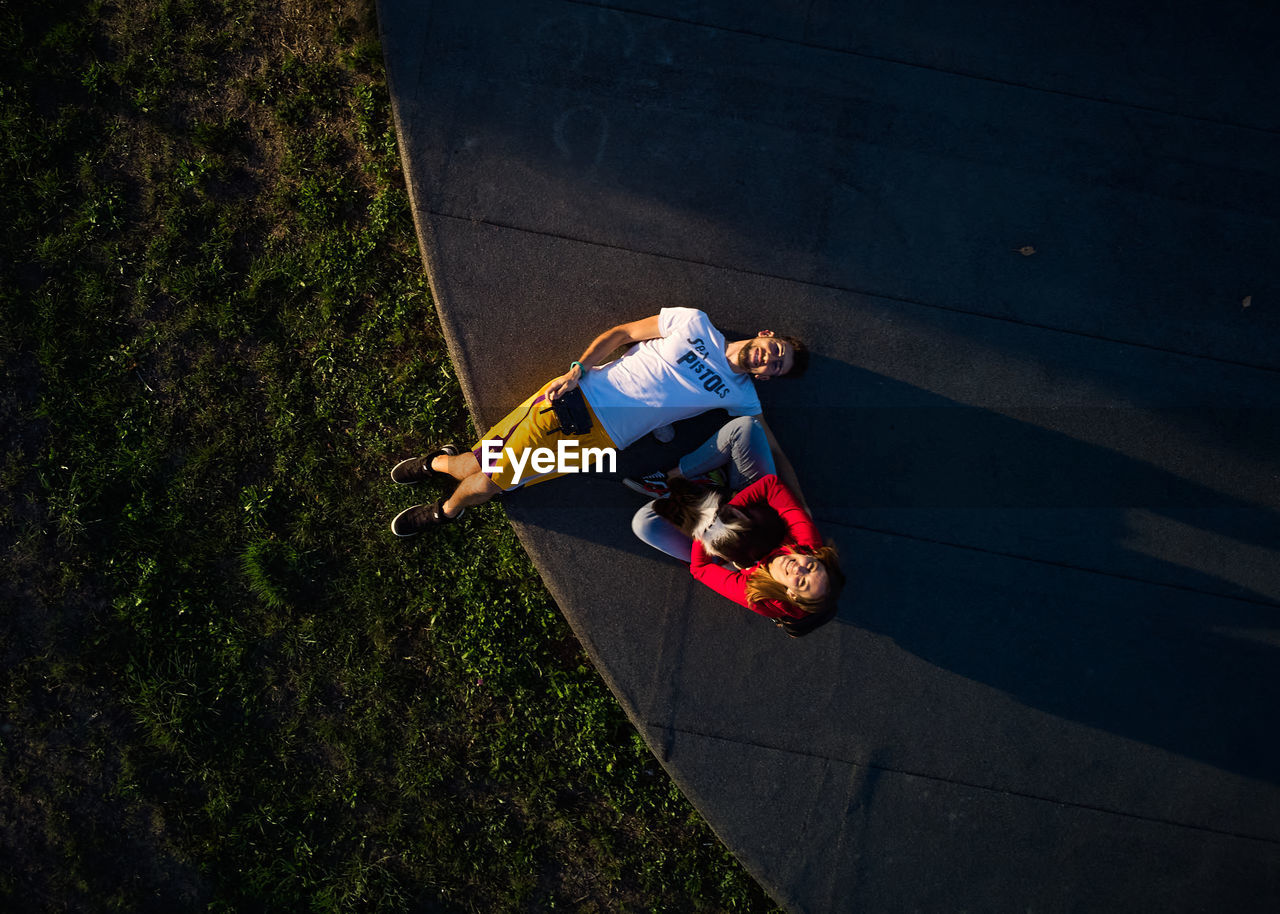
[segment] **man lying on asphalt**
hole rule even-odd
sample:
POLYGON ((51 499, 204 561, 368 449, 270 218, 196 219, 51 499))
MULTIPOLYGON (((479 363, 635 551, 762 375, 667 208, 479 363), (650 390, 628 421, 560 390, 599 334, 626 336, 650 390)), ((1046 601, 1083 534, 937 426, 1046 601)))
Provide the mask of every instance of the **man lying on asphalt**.
MULTIPOLYGON (((549 382, 497 424, 468 452, 447 443, 425 456, 402 460, 391 470, 394 482, 415 483, 433 477, 449 476, 458 483, 452 494, 433 503, 416 505, 399 513, 391 524, 396 536, 411 536, 431 526, 456 520, 469 507, 484 503, 496 495, 580 469, 564 463, 576 456, 583 464, 630 445, 648 433, 715 408, 725 408, 731 416, 754 416, 762 423, 773 451, 781 458, 777 443, 762 416, 753 381, 801 374, 807 365, 807 351, 800 341, 763 330, 754 338, 727 343, 702 311, 688 308, 665 308, 656 316, 616 326, 597 337, 565 374, 549 382), (598 366, 615 348, 631 346, 622 357, 598 366)), ((784 457, 778 468, 794 480, 784 457)))

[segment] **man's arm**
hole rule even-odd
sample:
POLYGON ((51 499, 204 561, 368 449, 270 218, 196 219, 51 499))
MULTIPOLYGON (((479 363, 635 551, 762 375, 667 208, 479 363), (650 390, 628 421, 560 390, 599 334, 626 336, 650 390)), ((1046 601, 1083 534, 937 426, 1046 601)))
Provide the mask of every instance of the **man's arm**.
POLYGON ((757 420, 765 432, 773 456, 779 479, 789 488, 806 512, 813 515, 804 497, 793 467, 778 443, 763 414, 756 414, 753 418, 757 420))
POLYGON ((584 373, 594 367, 620 346, 632 344, 659 337, 659 314, 647 318, 616 326, 595 338, 578 360, 583 369, 579 372, 578 366, 571 366, 568 372, 555 380, 547 389, 548 398, 553 400, 575 388, 584 373))

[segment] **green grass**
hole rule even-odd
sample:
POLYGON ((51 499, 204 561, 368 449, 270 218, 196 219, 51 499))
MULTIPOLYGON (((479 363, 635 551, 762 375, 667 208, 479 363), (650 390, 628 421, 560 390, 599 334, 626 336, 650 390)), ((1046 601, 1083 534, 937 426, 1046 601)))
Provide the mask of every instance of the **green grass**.
POLYGON ((387 478, 388 460, 434 440, 472 438, 423 274, 405 198, 371 4, 330 0, 279 7, 249 0, 145 0, 121 4, 58 1, 0 5, 0 189, 6 221, 0 250, 3 620, 0 626, 0 897, 10 909, 135 911, 766 910, 770 904, 666 778, 585 658, 497 507, 473 512, 428 545, 392 543, 385 526, 403 500, 387 478))

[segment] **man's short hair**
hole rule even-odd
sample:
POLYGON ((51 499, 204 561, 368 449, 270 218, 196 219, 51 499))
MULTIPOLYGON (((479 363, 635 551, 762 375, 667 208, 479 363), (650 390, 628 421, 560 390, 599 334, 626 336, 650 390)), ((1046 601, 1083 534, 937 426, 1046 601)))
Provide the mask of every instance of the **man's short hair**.
POLYGON ((809 353, 803 341, 795 337, 782 335, 774 337, 790 344, 793 349, 793 362, 791 370, 781 377, 793 379, 801 377, 807 369, 809 364, 809 353))

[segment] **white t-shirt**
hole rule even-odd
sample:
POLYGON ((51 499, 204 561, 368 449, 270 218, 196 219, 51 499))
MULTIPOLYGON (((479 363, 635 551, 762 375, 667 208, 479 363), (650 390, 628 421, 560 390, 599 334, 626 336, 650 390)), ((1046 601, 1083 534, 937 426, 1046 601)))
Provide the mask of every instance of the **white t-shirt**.
POLYGON ((618 448, 625 448, 654 429, 716 408, 725 408, 731 416, 756 415, 762 411, 750 374, 732 371, 725 353, 726 341, 702 311, 689 308, 663 308, 659 315, 660 338, 637 343, 623 357, 589 371, 579 384, 607 434, 618 448))

